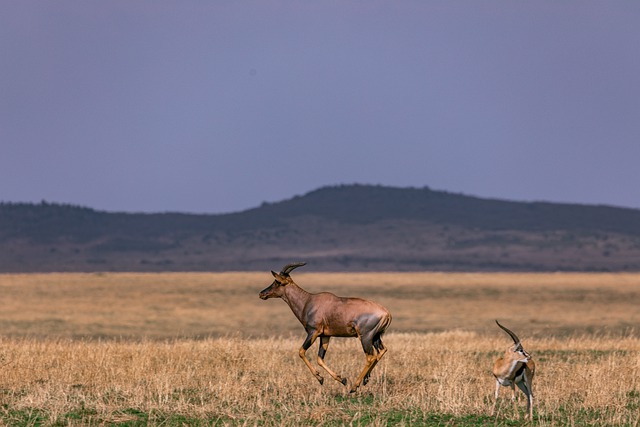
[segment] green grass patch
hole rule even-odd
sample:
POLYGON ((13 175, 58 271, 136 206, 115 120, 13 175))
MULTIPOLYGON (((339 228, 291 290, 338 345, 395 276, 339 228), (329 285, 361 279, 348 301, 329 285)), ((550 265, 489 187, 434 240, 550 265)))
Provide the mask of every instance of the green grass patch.
MULTIPOLYGON (((442 413, 425 413, 419 410, 377 410, 370 395, 352 399, 348 397, 341 399, 336 396, 336 403, 344 405, 330 413, 320 422, 316 420, 301 420, 294 422, 291 415, 282 412, 264 413, 260 420, 253 417, 229 419, 225 417, 213 416, 195 417, 184 414, 159 411, 145 411, 135 408, 125 408, 109 415, 108 419, 91 408, 79 407, 53 420, 46 411, 32 408, 13 409, 4 404, 0 419, 0 424, 22 427, 82 425, 101 425, 125 427, 141 427, 154 426, 177 427, 189 426, 198 427, 256 425, 268 426, 283 425, 311 425, 339 426, 346 425, 363 427, 373 425, 395 426, 399 425, 432 427, 457 426, 479 427, 483 426, 512 427, 530 424, 523 420, 513 417, 500 415, 496 417, 475 414, 457 415, 442 413)), ((551 414, 534 414, 534 424, 540 423, 557 426, 570 425, 599 426, 608 418, 608 411, 563 407, 551 414)), ((626 426, 633 426, 635 421, 630 419, 617 425, 626 426)), ((635 403, 640 393, 634 392, 630 398, 635 403)))

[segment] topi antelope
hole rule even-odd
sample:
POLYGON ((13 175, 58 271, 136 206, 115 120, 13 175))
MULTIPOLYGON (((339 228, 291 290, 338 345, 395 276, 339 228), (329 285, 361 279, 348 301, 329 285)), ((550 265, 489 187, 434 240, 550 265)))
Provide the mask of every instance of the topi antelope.
POLYGON ((272 284, 260 292, 259 297, 264 300, 271 298, 282 298, 289 306, 296 317, 300 321, 307 332, 307 336, 298 354, 321 385, 324 380, 320 373, 311 365, 305 353, 318 337, 320 340, 317 362, 332 378, 346 386, 347 380, 338 375, 327 366, 324 361, 331 337, 359 337, 366 356, 366 365, 350 390, 351 393, 355 392, 361 384, 366 385, 372 370, 387 351, 381 340, 382 335, 391 322, 391 315, 387 309, 373 302, 358 298, 345 298, 326 292, 316 294, 308 293, 297 285, 290 276, 291 270, 307 264, 303 262, 285 265, 280 273, 271 272, 275 279, 272 284))
POLYGON ((529 419, 533 420, 533 402, 532 383, 535 372, 535 364, 530 355, 523 348, 519 338, 513 332, 502 325, 496 320, 498 326, 511 336, 515 344, 507 349, 502 357, 496 360, 493 367, 493 374, 496 379, 495 399, 492 407, 491 414, 493 417, 501 386, 510 386, 512 391, 512 400, 516 414, 517 412, 515 385, 527 396, 527 410, 529 419))

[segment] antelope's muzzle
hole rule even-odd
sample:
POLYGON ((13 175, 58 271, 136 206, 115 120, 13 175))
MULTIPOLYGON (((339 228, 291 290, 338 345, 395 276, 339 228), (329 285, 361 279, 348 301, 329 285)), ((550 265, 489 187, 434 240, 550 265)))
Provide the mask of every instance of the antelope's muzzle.
POLYGON ((269 298, 269 294, 266 289, 259 293, 259 298, 263 300, 267 300, 269 298))

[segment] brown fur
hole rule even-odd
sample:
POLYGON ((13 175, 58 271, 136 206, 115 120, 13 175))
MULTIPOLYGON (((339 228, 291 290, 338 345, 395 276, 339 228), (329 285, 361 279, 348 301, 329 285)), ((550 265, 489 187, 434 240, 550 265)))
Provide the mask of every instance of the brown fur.
POLYGON ((364 369, 352 386, 350 391, 355 392, 361 384, 367 385, 371 371, 387 351, 381 340, 382 335, 391 322, 391 316, 388 310, 376 303, 359 298, 345 298, 326 292, 315 294, 309 293, 297 285, 289 275, 290 270, 305 264, 303 263, 285 265, 280 273, 271 272, 275 279, 273 283, 259 294, 261 299, 280 298, 287 303, 296 317, 307 331, 307 336, 298 353, 317 380, 322 384, 324 380, 318 371, 314 368, 306 357, 306 351, 320 337, 320 342, 317 363, 337 381, 346 386, 347 381, 333 371, 323 362, 331 337, 359 337, 366 356, 366 363, 364 369))
POLYGON ((533 420, 533 401, 532 384, 535 373, 535 363, 528 352, 526 352, 522 346, 518 337, 511 331, 503 326, 496 320, 497 325, 512 337, 514 344, 505 351, 504 355, 495 361, 492 372, 496 380, 495 397, 491 412, 491 416, 495 413, 495 409, 499 394, 500 386, 509 386, 512 391, 512 400, 516 414, 517 412, 515 385, 527 396, 527 417, 533 420))

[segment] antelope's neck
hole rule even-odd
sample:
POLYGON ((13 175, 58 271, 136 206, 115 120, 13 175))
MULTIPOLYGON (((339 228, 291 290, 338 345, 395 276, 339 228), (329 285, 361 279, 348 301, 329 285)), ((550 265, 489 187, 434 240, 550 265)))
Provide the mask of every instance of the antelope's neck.
POLYGON ((290 283, 285 287, 285 291, 282 299, 287 303, 298 320, 306 327, 305 323, 303 319, 304 309, 311 295, 311 294, 307 292, 294 283, 290 283))
POLYGON ((518 374, 518 371, 521 366, 525 364, 516 360, 512 360, 509 367, 509 379, 515 379, 518 374))

